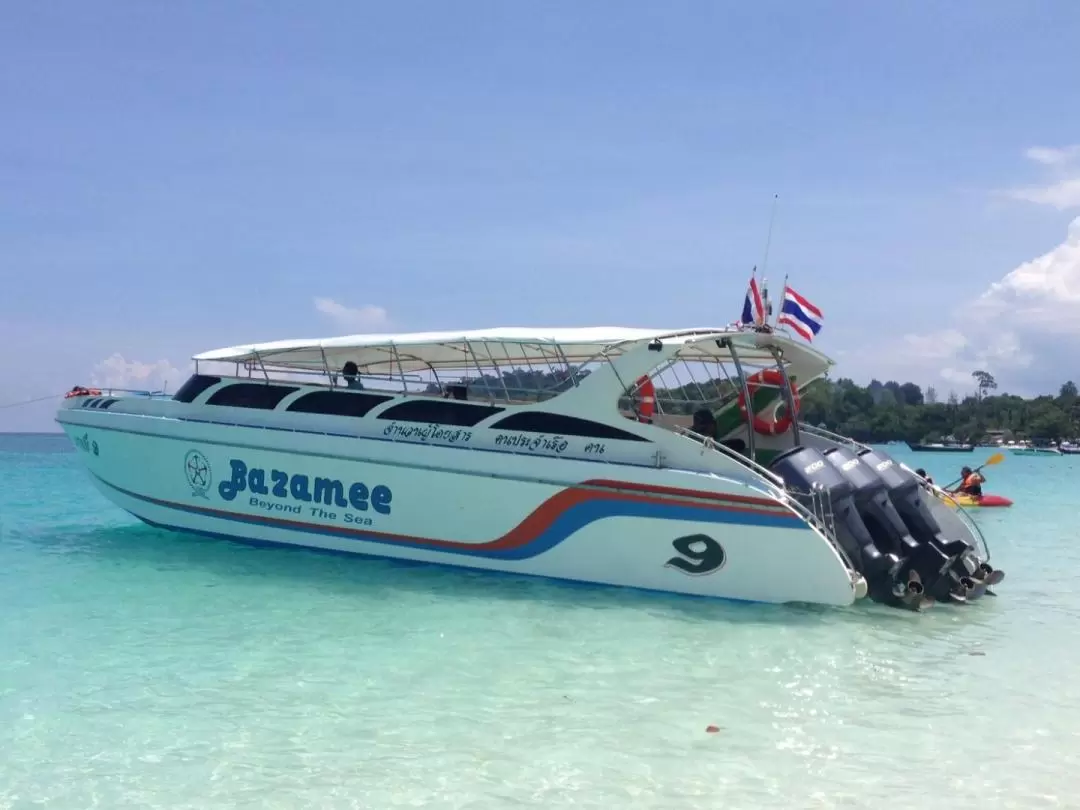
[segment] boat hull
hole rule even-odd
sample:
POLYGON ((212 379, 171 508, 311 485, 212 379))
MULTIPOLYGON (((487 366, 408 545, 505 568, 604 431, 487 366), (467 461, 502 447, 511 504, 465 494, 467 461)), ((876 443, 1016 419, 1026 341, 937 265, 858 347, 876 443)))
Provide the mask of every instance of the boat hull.
POLYGON ((908 446, 911 451, 916 452, 955 453, 970 453, 974 451, 974 446, 960 445, 933 445, 911 444, 909 442, 908 446))
POLYGON ((284 431, 102 414, 60 421, 80 451, 94 484, 114 503, 151 525, 251 542, 273 543, 583 582, 744 601, 852 604, 858 586, 834 548, 787 505, 763 497, 745 484, 716 476, 564 459, 526 459, 510 454, 327 437, 303 437, 284 431))

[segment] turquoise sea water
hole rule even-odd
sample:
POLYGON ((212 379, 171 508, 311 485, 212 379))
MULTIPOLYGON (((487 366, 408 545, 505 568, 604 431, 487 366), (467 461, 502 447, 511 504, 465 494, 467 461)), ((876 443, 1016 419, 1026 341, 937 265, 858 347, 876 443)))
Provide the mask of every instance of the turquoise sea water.
MULTIPOLYGON (((998 565, 1008 573, 997 597, 962 609, 937 607, 921 616, 867 605, 847 610, 733 605, 210 541, 145 528, 96 494, 63 437, 0 436, 0 808, 499 808, 503 807, 674 808, 871 808, 940 805, 955 809, 1080 807, 1080 596, 1077 592, 1080 458, 1017 458, 987 471, 987 490, 1015 498, 1016 507, 978 513, 998 565)), ((986 457, 918 454, 892 446, 889 451, 946 483, 959 465, 986 457)))

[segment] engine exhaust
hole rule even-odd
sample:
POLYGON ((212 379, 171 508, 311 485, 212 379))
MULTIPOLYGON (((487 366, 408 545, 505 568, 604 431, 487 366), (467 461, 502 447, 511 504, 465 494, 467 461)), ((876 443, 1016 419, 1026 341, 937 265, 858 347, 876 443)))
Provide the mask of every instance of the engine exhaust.
POLYGON ((982 561, 978 568, 977 577, 983 581, 988 587, 999 584, 1004 579, 1005 575, 1003 571, 995 569, 988 563, 982 561))
POLYGON ((934 600, 926 594, 920 575, 916 570, 910 569, 906 586, 897 581, 893 591, 901 606, 911 610, 918 611, 933 605, 934 600))
POLYGON ((960 603, 967 603, 969 599, 978 597, 975 593, 976 587, 975 581, 970 576, 961 576, 954 587, 950 590, 949 597, 954 601, 960 603))

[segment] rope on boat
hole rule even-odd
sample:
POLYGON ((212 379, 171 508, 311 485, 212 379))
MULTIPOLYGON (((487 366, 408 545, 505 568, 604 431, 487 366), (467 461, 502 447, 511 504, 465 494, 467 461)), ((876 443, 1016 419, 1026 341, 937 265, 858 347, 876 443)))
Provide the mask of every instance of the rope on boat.
POLYGON ((4 409, 27 405, 63 397, 64 393, 59 394, 39 397, 26 400, 0 404, 0 409, 4 409))

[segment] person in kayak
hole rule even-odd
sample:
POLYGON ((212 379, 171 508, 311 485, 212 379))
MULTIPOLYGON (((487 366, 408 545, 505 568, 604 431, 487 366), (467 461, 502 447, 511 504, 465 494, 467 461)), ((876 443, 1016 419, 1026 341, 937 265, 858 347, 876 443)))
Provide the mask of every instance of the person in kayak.
POLYGON ((977 499, 982 497, 981 483, 985 483, 985 479, 980 472, 972 470, 970 467, 964 466, 961 471, 961 484, 954 492, 954 494, 964 494, 977 499))
POLYGON ((918 475, 927 482, 932 485, 935 484, 933 480, 922 467, 915 470, 917 475, 918 475))

